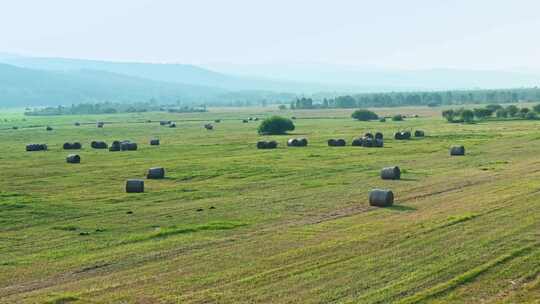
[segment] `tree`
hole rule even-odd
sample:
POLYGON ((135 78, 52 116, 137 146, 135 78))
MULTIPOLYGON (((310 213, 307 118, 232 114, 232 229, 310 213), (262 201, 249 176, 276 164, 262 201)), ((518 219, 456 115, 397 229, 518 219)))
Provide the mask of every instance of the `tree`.
POLYGON ((365 121, 374 120, 378 119, 378 115, 375 113, 371 111, 363 109, 359 109, 359 110, 354 111, 351 116, 354 119, 356 119, 360 121, 365 121))
POLYGON ((506 109, 508 113, 509 116, 511 117, 515 117, 519 110, 517 106, 513 105, 509 105, 506 109))
POLYGON ((456 115, 455 116, 455 111, 451 109, 447 109, 449 110, 445 110, 442 112, 442 116, 449 122, 453 122, 456 115))
POLYGON ((529 112, 525 115, 525 119, 530 120, 534 120, 538 119, 538 117, 536 113, 534 112, 529 112))
POLYGON ((396 114, 398 115, 394 115, 392 118, 392 121, 403 121, 404 119, 402 115, 400 114, 396 114))
POLYGON ((258 129, 258 133, 264 135, 275 135, 286 134, 287 131, 292 131, 296 128, 291 120, 283 117, 277 116, 273 116, 262 121, 258 129))
POLYGON ((286 110, 287 109, 286 105, 281 104, 281 105, 278 106, 279 110, 286 110))
POLYGON ((472 111, 474 112, 474 116, 478 119, 481 120, 491 116, 493 113, 493 111, 487 108, 476 108, 472 111))
POLYGON ((537 104, 533 106, 533 111, 537 113, 540 113, 540 104, 537 104))
POLYGON ((473 121, 474 117, 474 112, 472 110, 466 109, 462 111, 461 116, 464 122, 469 123, 473 121))
POLYGON ((502 109, 497 110, 496 113, 496 117, 499 118, 506 118, 508 117, 508 113, 506 109, 500 108, 502 109))
POLYGON ((503 107, 501 105, 497 104, 490 104, 485 107, 485 108, 491 110, 493 111, 491 112, 496 112, 501 109, 503 109, 503 107))

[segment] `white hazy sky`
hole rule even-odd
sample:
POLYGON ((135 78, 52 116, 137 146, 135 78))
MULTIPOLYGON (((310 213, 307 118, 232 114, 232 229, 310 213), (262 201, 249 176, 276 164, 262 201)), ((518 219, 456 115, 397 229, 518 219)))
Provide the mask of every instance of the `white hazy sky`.
POLYGON ((536 0, 279 0, 175 0, 0 0, 0 52, 40 56, 53 56, 130 61, 191 63, 196 64, 221 63, 245 64, 254 63, 322 63, 410 68, 427 68, 442 67, 487 69, 514 68, 540 69, 540 1, 536 0))

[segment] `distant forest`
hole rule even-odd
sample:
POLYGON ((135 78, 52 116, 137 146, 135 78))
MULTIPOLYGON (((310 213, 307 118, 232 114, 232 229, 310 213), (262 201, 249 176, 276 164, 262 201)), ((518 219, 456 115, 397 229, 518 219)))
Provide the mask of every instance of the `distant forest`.
POLYGON ((320 101, 315 101, 311 98, 298 98, 289 104, 291 109, 309 109, 332 108, 349 108, 382 107, 415 106, 422 105, 427 106, 456 105, 478 103, 482 104, 495 103, 514 103, 522 101, 532 102, 533 101, 540 101, 540 87, 531 88, 498 90, 478 90, 456 91, 422 92, 400 92, 378 93, 371 93, 341 96, 333 98, 325 98, 320 101))
POLYGON ((74 104, 70 106, 62 106, 39 108, 31 109, 27 109, 24 114, 28 116, 42 116, 65 115, 76 115, 99 114, 132 113, 138 113, 154 111, 165 111, 173 113, 207 112, 206 106, 199 107, 195 107, 171 105, 160 105, 154 101, 153 102, 137 103, 113 103, 109 102, 99 103, 90 103, 74 104))

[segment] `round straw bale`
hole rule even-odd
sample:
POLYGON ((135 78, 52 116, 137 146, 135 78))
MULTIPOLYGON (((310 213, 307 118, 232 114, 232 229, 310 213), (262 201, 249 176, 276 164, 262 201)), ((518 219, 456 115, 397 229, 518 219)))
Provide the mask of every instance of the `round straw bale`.
POLYGON ((46 128, 47 131, 51 131, 54 129, 52 127, 48 126, 46 128))
POLYGON ((126 181, 126 192, 129 193, 140 193, 144 192, 144 181, 142 180, 135 179, 131 179, 126 181))
POLYGON ((464 146, 460 145, 462 146, 452 146, 450 150, 450 155, 453 156, 461 156, 465 155, 465 150, 464 146))
POLYGON ((362 146, 363 144, 363 139, 361 138, 355 138, 354 140, 353 138, 352 145, 353 146, 362 146))
POLYGON ((95 149, 107 149, 108 145, 105 142, 101 141, 92 141, 91 143, 91 147, 95 149))
POLYGON ((383 133, 379 132, 376 132, 375 135, 375 139, 379 139, 382 140, 383 138, 383 133))
POLYGON ((416 130, 414 134, 415 137, 424 137, 425 135, 424 131, 420 130, 416 130))
POLYGON ((277 148, 278 144, 276 141, 268 141, 267 144, 267 149, 273 149, 277 148))
POLYGON ((260 149, 266 149, 267 147, 267 142, 265 141, 258 141, 257 144, 257 148, 260 149))
POLYGON ((155 146, 161 145, 160 144, 160 140, 158 139, 153 139, 150 141, 150 145, 155 146))
POLYGON ((296 138, 292 138, 287 141, 287 146, 294 147, 298 146, 298 139, 296 138))
POLYGON ((336 147, 336 140, 334 139, 329 139, 327 142, 328 146, 334 147, 335 145, 336 147))
POLYGON ((376 139, 378 138, 374 139, 373 146, 376 147, 381 148, 384 146, 384 142, 383 139, 376 139))
POLYGON ((372 206, 385 207, 392 206, 394 201, 394 195, 392 191, 391 190, 379 189, 374 189, 370 191, 369 196, 369 204, 372 206))
POLYGON ((298 141, 299 146, 302 147, 306 147, 308 145, 308 141, 307 138, 299 138, 298 141))
POLYGON ((396 180, 400 179, 401 173, 400 169, 398 166, 395 166, 391 167, 386 167, 382 169, 380 174, 381 178, 381 179, 390 180, 396 180))
POLYGON ((69 154, 66 159, 67 163, 77 164, 81 162, 81 159, 79 155, 75 154, 69 154))
POLYGON ((364 134, 364 138, 374 138, 373 134, 368 132, 364 134))
POLYGON ((156 168, 151 168, 148 170, 147 177, 149 179, 161 179, 165 177, 165 169, 161 167, 154 167, 156 168))

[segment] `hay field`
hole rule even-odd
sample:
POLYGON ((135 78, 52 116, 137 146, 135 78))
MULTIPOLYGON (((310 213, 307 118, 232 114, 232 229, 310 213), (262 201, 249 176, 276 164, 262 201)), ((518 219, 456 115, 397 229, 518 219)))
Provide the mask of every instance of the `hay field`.
POLYGON ((536 121, 489 122, 467 125, 445 123, 440 117, 440 109, 418 108, 377 109, 378 114, 419 114, 402 122, 354 122, 350 117, 351 110, 279 112, 286 117, 298 116, 292 137, 308 137, 308 148, 286 148, 287 136, 260 137, 256 134, 257 122, 241 123, 246 117, 265 117, 278 112, 260 108, 244 109, 211 109, 210 113, 186 114, 155 113, 48 117, 25 117, 13 112, 0 113, 0 303, 539 303, 540 291, 540 123, 536 121), (125 194, 125 180, 144 177, 147 169, 159 166, 167 168, 166 180, 146 180, 144 194, 125 194), (89 148, 91 140, 131 140, 139 144, 139 151, 113 153, 89 148), (368 191, 373 188, 392 188, 396 198, 394 207, 378 208, 368 206, 368 191), (385 148, 350 147, 350 140, 368 131, 382 131, 385 136, 385 148), (81 141, 81 164, 66 164, 63 142, 81 141), (393 141, 392 134, 399 129, 424 130, 427 137, 408 141, 393 141), (397 164, 402 170, 402 180, 380 180, 379 169, 397 164), (279 141, 277 150, 256 150, 255 143, 262 138, 279 141), (24 152, 26 143, 48 143, 49 152, 24 152), (462 157, 449 157, 449 147, 455 144, 465 145, 467 154, 462 157), (326 141, 331 138, 346 138, 347 147, 328 147, 326 141), (175 120, 177 128, 160 127, 159 120, 175 120), (215 119, 222 119, 211 132, 202 127, 215 119), (161 139, 160 147, 149 146, 151 137, 161 139), (96 127, 97 120, 107 122, 102 129, 96 127), (55 130, 46 132, 45 125, 55 130))

